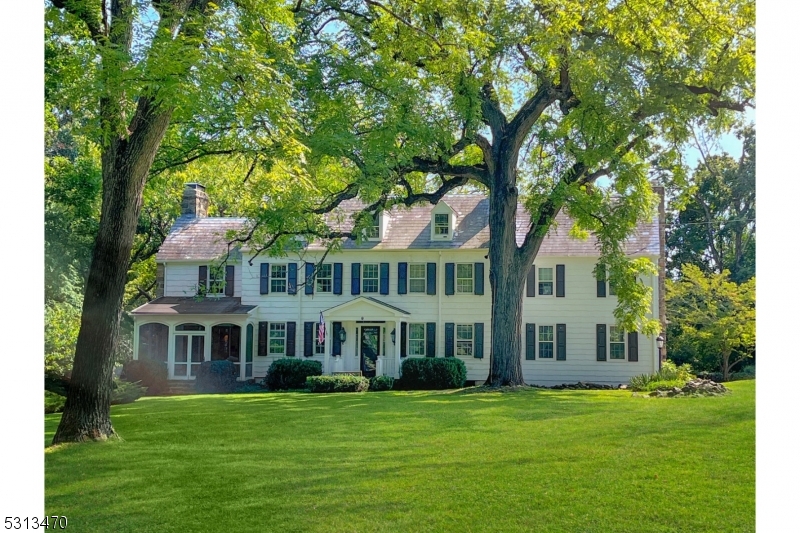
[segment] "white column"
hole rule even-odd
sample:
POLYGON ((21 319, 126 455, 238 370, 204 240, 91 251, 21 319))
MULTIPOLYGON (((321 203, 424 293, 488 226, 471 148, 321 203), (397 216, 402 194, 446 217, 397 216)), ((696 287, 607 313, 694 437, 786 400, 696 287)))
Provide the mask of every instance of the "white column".
POLYGON ((133 318, 134 322, 133 349, 133 359, 136 360, 138 359, 139 335, 139 325, 135 314, 133 318))
POLYGON ((168 356, 167 360, 168 372, 168 378, 170 379, 174 378, 173 373, 175 353, 175 324, 171 323, 170 322, 169 326, 168 337, 168 356))
POLYGON ((245 356, 246 352, 247 340, 246 322, 243 324, 239 324, 240 330, 240 349, 239 356, 240 372, 239 379, 243 381, 245 380, 245 356))
POLYGON ((395 350, 395 361, 394 378, 399 379, 400 375, 401 353, 401 344, 402 340, 401 331, 401 321, 396 319, 395 324, 396 337, 395 350))

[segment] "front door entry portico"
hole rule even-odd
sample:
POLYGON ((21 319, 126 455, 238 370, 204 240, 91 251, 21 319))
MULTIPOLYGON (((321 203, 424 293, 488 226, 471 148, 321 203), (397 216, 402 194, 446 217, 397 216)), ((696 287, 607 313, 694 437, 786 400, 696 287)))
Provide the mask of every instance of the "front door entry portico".
POLYGON ((361 328, 360 351, 360 359, 362 375, 366 377, 374 377, 376 374, 376 362, 379 351, 380 339, 380 326, 365 326, 361 328))

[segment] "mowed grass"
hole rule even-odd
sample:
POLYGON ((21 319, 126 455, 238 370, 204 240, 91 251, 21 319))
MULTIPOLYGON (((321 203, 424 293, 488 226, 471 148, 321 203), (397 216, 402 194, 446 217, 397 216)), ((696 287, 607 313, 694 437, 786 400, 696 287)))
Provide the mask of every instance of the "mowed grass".
MULTIPOLYGON (((457 531, 616 532, 746 532, 755 530, 755 381, 730 383, 733 393, 725 397, 656 399, 634 397, 627 391, 567 391, 533 390, 511 393, 396 392, 326 395, 283 393, 144 398, 132 404, 112 407, 112 420, 124 440, 46 448, 46 514, 67 515, 71 531, 157 532, 254 531, 289 532, 457 531)), ((49 444, 61 415, 45 416, 45 444, 49 444)))

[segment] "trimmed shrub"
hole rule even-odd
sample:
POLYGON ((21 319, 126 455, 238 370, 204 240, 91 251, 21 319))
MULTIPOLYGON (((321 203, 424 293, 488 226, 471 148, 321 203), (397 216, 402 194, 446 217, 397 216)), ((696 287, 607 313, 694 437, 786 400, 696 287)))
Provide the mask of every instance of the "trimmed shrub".
POLYGON ((382 391, 391 390, 394 384, 394 377, 383 375, 385 376, 377 376, 370 378, 369 383, 369 391, 382 391))
POLYGON ((205 361, 201 363, 196 379, 195 387, 198 392, 205 393, 229 393, 234 391, 237 383, 237 379, 236 370, 233 362, 226 360, 218 360, 214 361, 205 361))
POLYGON ((115 379, 112 383, 112 394, 110 404, 114 405, 131 403, 135 401, 146 394, 147 388, 137 383, 133 383, 126 381, 115 379))
POLYGON ((309 392, 318 393, 343 392, 363 392, 367 391, 370 385, 370 381, 366 378, 361 376, 347 375, 315 375, 306 378, 306 386, 309 392))
POLYGON ((401 371, 401 377, 395 384, 395 388, 409 390, 435 390, 459 388, 463 388, 466 380, 466 367, 464 362, 457 358, 409 358, 402 362, 401 371))
POLYGON ((45 397, 44 402, 44 410, 45 414, 55 413, 62 412, 66 401, 66 397, 50 391, 45 389, 44 393, 45 397))
POLYGON ((270 366, 263 383, 268 389, 273 390, 302 389, 306 386, 306 378, 310 376, 318 376, 322 374, 322 363, 317 361, 289 358, 282 358, 274 361, 270 366))
POLYGON ((124 363, 120 377, 122 380, 134 383, 138 383, 147 388, 147 395, 151 396, 165 394, 169 392, 169 386, 167 376, 167 369, 165 364, 161 362, 149 359, 143 359, 139 360, 129 360, 124 363))

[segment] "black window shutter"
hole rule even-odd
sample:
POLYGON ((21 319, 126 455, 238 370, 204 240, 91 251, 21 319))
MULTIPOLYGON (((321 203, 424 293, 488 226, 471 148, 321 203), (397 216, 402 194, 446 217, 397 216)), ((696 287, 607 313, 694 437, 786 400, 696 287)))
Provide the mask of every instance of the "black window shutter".
POLYGON ((606 291, 605 268, 603 265, 598 265, 596 270, 597 274, 597 297, 606 297, 606 291))
POLYGON ((332 350, 331 355, 336 356, 341 354, 341 343, 340 338, 341 322, 332 322, 332 350))
POLYGON ((286 355, 291 357, 295 356, 296 352, 296 322, 286 322, 286 355))
POLYGON ((260 263, 260 294, 269 294, 269 263, 260 263))
POLYGON ((436 277, 436 263, 427 263, 427 270, 426 275, 427 281, 427 295, 436 295, 436 286, 437 282, 436 277))
POLYGON ((351 263, 351 295, 360 295, 360 263, 351 263))
POLYGON ((606 324, 596 324, 596 339, 597 361, 606 361, 606 324))
POLYGON ((208 267, 205 265, 200 265, 198 271, 198 292, 202 292, 206 289, 207 285, 208 267))
POLYGON ((526 297, 536 297, 536 284, 535 265, 531 265, 531 266, 527 274, 526 297))
POLYGON ((314 280, 313 282, 314 274, 314 263, 305 263, 305 295, 312 295, 314 292, 314 280))
POLYGON ((478 262, 474 264, 474 274, 475 278, 474 283, 474 295, 484 295, 484 262, 478 262))
POLYGON ((380 263, 379 270, 379 280, 380 286, 379 290, 382 295, 389 295, 389 263, 380 263))
POLYGON ((638 362, 638 332, 629 332, 628 335, 628 361, 633 362, 638 362))
POLYGON ((454 323, 445 323, 445 357, 454 357, 455 348, 455 335, 454 333, 455 327, 454 323))
POLYGON ((267 348, 268 342, 268 322, 264 321, 259 321, 258 326, 258 350, 257 355, 262 356, 267 356, 268 354, 267 348))
POLYGON ((297 293, 297 263, 288 263, 287 276, 288 277, 287 284, 288 285, 287 290, 288 294, 293 295, 297 293))
POLYGON ((556 265, 556 297, 565 297, 565 265, 556 265))
POLYGON ((234 279, 235 267, 232 265, 226 265, 225 272, 225 295, 230 297, 234 296, 234 290, 235 284, 234 279))
POLYGON ((400 351, 400 357, 407 357, 407 322, 400 322, 400 344, 401 342, 400 351))
POLYGON ((397 295, 407 294, 407 280, 408 262, 398 262, 398 278, 397 295))
POLYGON ((308 322, 304 322, 304 356, 309 357, 314 355, 314 334, 313 334, 315 322, 310 322, 306 321, 308 322))
POLYGON ((333 293, 337 295, 341 295, 343 291, 342 292, 343 280, 342 281, 343 274, 343 263, 334 263, 333 268, 333 293))
POLYGON ((427 322, 426 325, 426 353, 425 351, 427 357, 436 357, 436 332, 437 328, 435 322, 427 322))
POLYGON ((455 263, 445 263, 445 295, 454 295, 455 291, 455 263))
POLYGON ((473 350, 474 358, 483 358, 484 346, 484 323, 474 323, 474 348, 473 350))
POLYGON ((526 337, 525 336, 526 356, 526 360, 535 360, 535 339, 536 335, 535 328, 535 324, 527 323, 525 331, 526 337))
POLYGON ((566 360, 566 324, 556 324, 556 360, 566 360))

